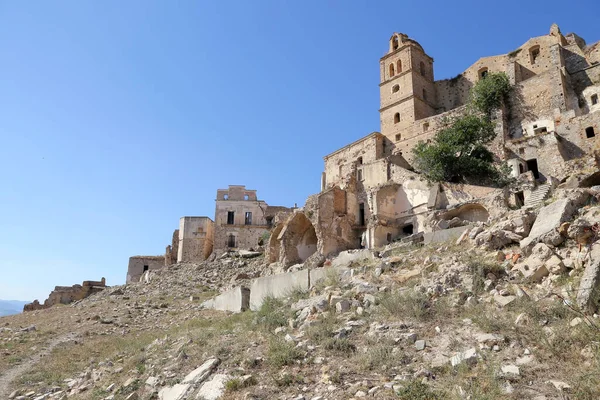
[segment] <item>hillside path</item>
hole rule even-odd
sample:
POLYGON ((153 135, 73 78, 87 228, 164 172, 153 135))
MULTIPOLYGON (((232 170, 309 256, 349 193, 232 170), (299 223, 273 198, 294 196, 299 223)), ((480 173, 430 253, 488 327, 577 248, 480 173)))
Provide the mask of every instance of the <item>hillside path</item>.
POLYGON ((8 399, 11 393, 9 388, 14 379, 20 376, 31 368, 36 364, 44 357, 48 355, 57 345, 73 340, 78 336, 74 333, 68 333, 68 334, 55 338, 40 351, 31 356, 25 361, 18 365, 5 371, 0 377, 0 399, 8 399))

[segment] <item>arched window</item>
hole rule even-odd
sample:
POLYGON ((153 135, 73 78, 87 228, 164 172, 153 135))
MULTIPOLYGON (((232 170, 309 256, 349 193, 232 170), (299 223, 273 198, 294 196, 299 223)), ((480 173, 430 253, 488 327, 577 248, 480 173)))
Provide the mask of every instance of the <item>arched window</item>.
POLYGON ((399 123, 400 121, 400 115, 399 113, 395 113, 394 116, 394 124, 399 123))
POLYGON ((482 68, 478 71, 479 80, 480 79, 484 79, 488 74, 488 68, 486 67, 482 68))
POLYGON ((361 156, 362 157, 358 157, 357 162, 359 165, 363 164, 363 157, 361 156))
POLYGON ((392 77, 395 75, 394 69, 394 65, 393 63, 389 65, 389 76, 392 77))
POLYGON ((395 93, 399 91, 399 85, 394 85, 392 88, 392 93, 395 93))
POLYGON ((423 76, 425 76, 425 65, 423 61, 421 61, 419 65, 420 74, 423 76))
POLYGON ((397 68, 396 66, 397 73, 403 72, 402 71, 402 64, 401 60, 397 60, 397 68))
POLYGON ((244 195, 244 200, 247 200, 245 201, 249 200, 249 195, 245 194, 247 195, 244 195))
POLYGON ((392 40, 392 44, 393 50, 397 50, 399 46, 399 43, 398 38, 396 35, 392 40))

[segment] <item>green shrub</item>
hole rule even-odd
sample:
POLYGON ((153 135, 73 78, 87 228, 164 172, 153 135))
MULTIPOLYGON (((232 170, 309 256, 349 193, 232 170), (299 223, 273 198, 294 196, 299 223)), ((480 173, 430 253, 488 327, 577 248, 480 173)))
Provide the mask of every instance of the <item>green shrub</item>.
POLYGON ((402 400, 440 400, 446 398, 445 394, 433 390, 429 386, 418 381, 411 381, 406 387, 402 389, 397 393, 399 398, 402 400))
POLYGON ((294 342, 287 342, 278 338, 274 338, 271 342, 268 349, 267 358, 269 365, 276 369, 280 368, 286 365, 290 365, 294 363, 294 361, 302 357, 302 353, 296 346, 294 342))

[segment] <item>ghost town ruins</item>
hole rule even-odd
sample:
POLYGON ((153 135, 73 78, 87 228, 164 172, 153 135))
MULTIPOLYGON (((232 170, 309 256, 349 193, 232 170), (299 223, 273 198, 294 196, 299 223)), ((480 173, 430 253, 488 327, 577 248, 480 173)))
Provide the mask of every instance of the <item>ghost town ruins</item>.
POLYGON ((548 34, 530 39, 510 53, 482 58, 452 79, 435 80, 432 58, 417 41, 401 33, 394 33, 389 40, 388 50, 379 61, 380 85, 380 132, 373 132, 325 156, 320 193, 309 196, 302 208, 273 207, 258 199, 256 191, 233 185, 217 191, 214 221, 208 216, 182 217, 164 256, 135 256, 130 258, 126 282, 140 281, 146 272, 183 262, 198 262, 233 251, 264 252, 266 263, 277 263, 284 269, 303 262, 306 268, 322 265, 327 257, 348 249, 377 248, 394 241, 442 241, 459 235, 475 223, 484 223, 507 210, 537 207, 558 188, 589 187, 600 184, 597 162, 597 139, 600 129, 600 42, 590 45, 574 33, 563 35, 557 25, 552 25, 548 34), (451 183, 429 184, 412 166, 412 150, 417 143, 432 140, 447 118, 463 113, 469 98, 470 89, 489 74, 503 72, 508 76, 512 89, 508 99, 495 116, 496 136, 490 147, 497 162, 507 162, 517 183, 501 188, 451 183))

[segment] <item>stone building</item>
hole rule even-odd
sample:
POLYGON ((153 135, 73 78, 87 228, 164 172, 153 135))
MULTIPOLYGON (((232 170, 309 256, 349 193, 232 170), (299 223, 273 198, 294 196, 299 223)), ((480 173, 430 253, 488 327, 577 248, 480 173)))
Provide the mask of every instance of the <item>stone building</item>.
POLYGON ((552 25, 549 34, 533 38, 508 54, 482 58, 452 79, 434 80, 433 59, 418 42, 401 33, 394 33, 389 41, 388 51, 380 60, 380 132, 374 132, 325 156, 325 168, 321 178, 321 193, 309 197, 303 210, 299 210, 276 227, 269 241, 268 258, 287 265, 308 260, 314 254, 325 256, 342 250, 360 247, 376 247, 415 233, 437 229, 429 217, 434 213, 448 219, 457 218, 465 222, 484 222, 494 210, 490 205, 530 206, 540 201, 558 184, 585 185, 600 184, 600 175, 596 161, 597 136, 600 130, 600 42, 588 46, 577 34, 563 35, 557 25, 552 25), (430 141, 448 119, 464 113, 472 86, 492 72, 506 72, 513 89, 505 107, 495 115, 497 137, 490 147, 498 161, 507 161, 519 183, 510 190, 451 184, 429 185, 411 167, 413 149, 417 143, 430 141), (452 208, 451 212, 439 213, 434 210, 452 208), (581 178, 572 178, 579 171, 581 178))
POLYGON ((162 268, 165 266, 165 256, 133 256, 129 258, 126 282, 129 283, 134 282, 138 282, 142 276, 146 271, 150 271, 162 268))
POLYGON ((64 286, 56 286, 47 299, 42 304, 37 300, 24 306, 24 311, 31 311, 48 308, 54 305, 61 304, 68 304, 75 301, 83 299, 106 288, 106 281, 104 277, 99 281, 84 281, 82 285, 64 286))
POLYGON ((214 229, 214 223, 209 217, 191 217, 189 216, 180 218, 179 239, 177 258, 177 262, 195 262, 202 261, 208 258, 213 251, 214 229))
POLYGON ((273 225, 273 221, 277 214, 291 212, 290 208, 278 206, 270 206, 264 201, 257 198, 256 190, 250 190, 241 185, 229 185, 228 189, 218 189, 217 194, 215 216, 214 241, 214 252, 217 256, 229 250, 236 249, 258 249, 265 245, 265 241, 269 238, 270 230, 273 225))

